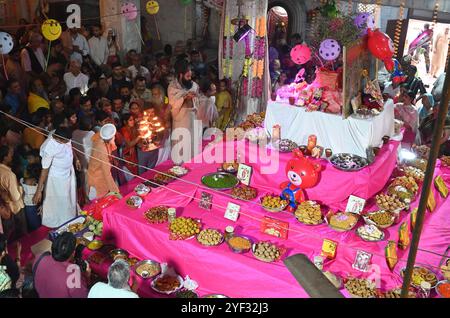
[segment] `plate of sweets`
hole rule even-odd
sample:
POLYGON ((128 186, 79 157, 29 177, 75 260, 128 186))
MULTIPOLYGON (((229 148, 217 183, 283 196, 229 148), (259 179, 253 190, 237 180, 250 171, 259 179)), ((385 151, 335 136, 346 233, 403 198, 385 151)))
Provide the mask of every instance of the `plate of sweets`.
POLYGON ((153 224, 157 224, 166 223, 168 220, 168 213, 169 207, 165 206, 157 206, 151 208, 147 211, 146 211, 144 215, 147 221, 148 221, 153 224))
POLYGON ((353 298, 375 298, 377 295, 375 282, 367 280, 368 279, 363 279, 352 277, 348 277, 350 278, 347 278, 344 284, 346 290, 351 294, 353 298))
POLYGON ((249 252, 252 247, 252 241, 250 238, 243 236, 232 236, 227 242, 227 243, 232 251, 239 254, 249 252))
POLYGON ((188 174, 189 172, 190 171, 186 168, 181 166, 175 166, 170 169, 167 171, 171 174, 177 177, 182 177, 188 174))
POLYGON ((224 241, 224 237, 222 233, 219 230, 215 229, 205 229, 200 232, 197 236, 197 240, 201 245, 209 247, 221 245, 224 241))
POLYGON ((239 167, 239 163, 235 162, 231 162, 233 163, 223 163, 221 168, 226 172, 228 173, 232 173, 233 174, 238 172, 239 167))
POLYGON ((257 189, 249 186, 243 185, 233 188, 231 194, 233 198, 239 199, 245 201, 249 201, 253 200, 258 196, 258 192, 257 189))
POLYGON ((279 195, 272 194, 268 194, 261 198, 261 202, 262 206, 266 211, 274 213, 280 212, 284 210, 285 210, 289 203, 287 200, 283 200, 279 195))
POLYGON ((140 208, 143 202, 143 199, 139 196, 130 196, 126 201, 127 206, 133 209, 136 209, 140 208))
POLYGON ((329 227, 336 231, 340 232, 344 232, 352 230, 356 225, 358 223, 359 217, 357 214, 352 213, 348 212, 343 212, 333 213, 329 212, 325 219, 328 223, 329 227))
POLYGON ((259 242, 252 245, 252 253, 254 257, 261 261, 266 262, 274 262, 280 260, 282 253, 281 249, 279 248, 274 244, 270 242, 259 242))
POLYGON ((363 217, 365 221, 368 225, 373 225, 381 229, 385 229, 388 228, 394 224, 395 220, 395 215, 389 211, 381 210, 379 211, 370 212, 363 216, 363 217))
MULTIPOLYGON (((438 282, 438 278, 436 274, 431 270, 427 268, 420 266, 415 266, 413 270, 411 281, 411 285, 414 287, 419 288, 421 287, 422 282, 426 282, 430 284, 432 289, 436 286, 438 282)), ((400 274, 402 278, 404 277, 404 273, 406 268, 403 268, 400 273, 400 274)))
POLYGON ((195 219, 186 217, 178 217, 169 225, 170 235, 170 240, 185 240, 190 239, 194 237, 200 233, 202 225, 200 220, 195 219))
POLYGON ((315 201, 305 201, 298 205, 295 215, 298 221, 304 224, 309 225, 321 225, 324 221, 320 205, 315 201))
POLYGON ((367 224, 360 227, 356 231, 358 236, 363 240, 367 242, 377 242, 382 241, 385 237, 385 235, 383 231, 379 229, 374 225, 370 224, 371 225, 367 224))
POLYGON ((169 295, 174 293, 180 290, 183 286, 183 278, 180 276, 162 275, 162 274, 158 276, 151 282, 151 288, 155 291, 159 293, 169 295))

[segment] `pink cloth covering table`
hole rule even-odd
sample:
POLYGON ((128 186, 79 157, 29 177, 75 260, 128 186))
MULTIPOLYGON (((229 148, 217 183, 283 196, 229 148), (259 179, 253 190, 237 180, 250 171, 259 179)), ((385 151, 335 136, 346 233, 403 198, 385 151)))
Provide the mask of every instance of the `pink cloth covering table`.
MULTIPOLYGON (((232 199, 224 195, 199 186, 202 175, 217 170, 218 164, 191 163, 186 165, 191 171, 184 179, 199 185, 187 184, 181 181, 175 181, 168 186, 172 191, 162 188, 155 189, 146 197, 141 209, 132 210, 126 206, 126 197, 104 211, 104 239, 113 243, 141 259, 151 259, 173 265, 181 276, 188 276, 199 283, 198 291, 200 295, 219 293, 232 297, 307 297, 306 292, 301 288, 282 262, 264 263, 255 259, 251 253, 241 254, 234 254, 225 243, 217 247, 203 247, 194 239, 183 241, 170 241, 167 224, 159 225, 149 224, 144 217, 145 211, 154 206, 165 205, 177 208, 177 216, 186 216, 201 219, 205 228, 215 228, 223 231, 227 225, 235 226, 235 232, 249 237, 256 241, 270 241, 286 249, 285 257, 299 253, 305 253, 311 259, 320 254, 323 239, 327 238, 339 243, 336 259, 325 263, 325 269, 342 276, 352 275, 360 277, 378 277, 379 287, 383 289, 391 289, 401 285, 400 270, 406 265, 407 251, 399 251, 400 261, 392 274, 387 266, 384 255, 384 249, 388 240, 397 240, 400 223, 386 230, 386 240, 376 243, 363 242, 354 231, 339 233, 331 229, 325 224, 318 226, 307 226, 300 223, 290 214, 284 212, 276 214, 266 212, 255 204, 232 199), (265 215, 289 222, 290 231, 287 241, 260 233, 260 221, 265 215), (373 273, 362 273, 351 268, 358 250, 372 253, 373 273), (241 215, 236 223, 224 218, 225 208, 230 201, 241 205, 241 215), (203 191, 214 194, 212 211, 201 210, 197 205, 203 191)), ((373 165, 355 173, 341 172, 326 164, 320 184, 315 188, 308 191, 309 198, 319 200, 337 208, 344 207, 349 193, 368 198, 381 191, 395 165, 395 154, 399 143, 391 142, 383 148, 373 165)), ((440 198, 433 188, 437 201, 437 208, 435 212, 427 215, 420 248, 433 251, 437 253, 443 253, 450 242, 450 218, 448 217, 449 203, 440 198)), ((258 188, 260 196, 267 192, 279 192, 278 184, 283 181, 284 162, 290 158, 290 154, 281 156, 279 172, 269 176, 260 175, 258 171, 261 167, 254 166, 252 185, 258 188)), ((437 267, 441 257, 419 250, 417 263, 437 267)), ((446 182, 450 182, 450 170, 438 166, 435 174, 441 174, 446 182)), ((152 298, 148 291, 150 282, 143 281, 139 292, 152 298)), ((367 206, 368 211, 376 210, 371 199, 367 206)), ((404 211, 401 217, 402 221, 408 220, 409 216, 404 211)), ((215 145, 217 147, 231 147, 232 143, 215 145)), ((247 150, 255 145, 245 145, 247 150)), ((147 173, 144 177, 149 177, 153 173, 147 173)), ((418 200, 412 206, 418 205, 418 200)))

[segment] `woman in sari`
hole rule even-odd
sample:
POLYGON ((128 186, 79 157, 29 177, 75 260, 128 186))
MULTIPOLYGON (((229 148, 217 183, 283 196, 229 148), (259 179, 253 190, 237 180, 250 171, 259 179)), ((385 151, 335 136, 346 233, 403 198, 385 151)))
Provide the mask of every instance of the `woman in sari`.
POLYGON ((122 118, 122 123, 123 127, 120 131, 124 144, 122 152, 123 159, 124 159, 135 164, 125 162, 125 166, 132 174, 136 175, 138 172, 137 163, 138 165, 138 160, 136 146, 142 138, 138 135, 135 123, 135 118, 130 114, 125 114, 122 118))

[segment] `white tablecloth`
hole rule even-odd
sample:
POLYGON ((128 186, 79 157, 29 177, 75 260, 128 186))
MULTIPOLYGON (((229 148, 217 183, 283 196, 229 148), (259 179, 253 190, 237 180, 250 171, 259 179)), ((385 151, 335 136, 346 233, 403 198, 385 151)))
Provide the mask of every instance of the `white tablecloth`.
POLYGON ((391 99, 384 107, 384 111, 379 115, 369 119, 359 119, 351 117, 347 119, 343 119, 341 115, 330 114, 321 112, 306 112, 306 108, 293 106, 284 103, 269 101, 266 112, 265 127, 268 134, 272 135, 272 127, 278 123, 281 127, 281 139, 289 139, 295 142, 299 145, 307 145, 308 136, 313 134, 317 136, 317 144, 325 148, 330 148, 334 154, 339 153, 349 153, 358 155, 362 157, 367 157, 366 150, 369 146, 376 147, 381 145, 383 136, 388 136, 392 137, 394 134, 394 106, 391 99))

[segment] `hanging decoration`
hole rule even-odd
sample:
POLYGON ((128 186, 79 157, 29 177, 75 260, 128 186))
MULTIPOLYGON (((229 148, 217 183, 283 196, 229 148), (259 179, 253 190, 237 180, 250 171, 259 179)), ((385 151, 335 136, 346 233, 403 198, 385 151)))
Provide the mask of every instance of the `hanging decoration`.
POLYGON ((138 14, 138 10, 135 4, 131 2, 124 2, 121 7, 121 12, 124 17, 129 21, 132 21, 136 19, 138 14))
POLYGON ((388 71, 392 72, 394 68, 394 62, 392 61, 392 57, 394 54, 394 45, 390 37, 386 34, 377 29, 373 31, 369 29, 368 32, 368 48, 372 55, 379 59, 383 61, 388 71))
POLYGON ((406 81, 407 79, 407 77, 403 72, 401 68, 401 66, 397 59, 393 59, 394 67, 394 69, 392 73, 392 79, 393 83, 398 84, 400 84, 406 81))
POLYGON ((152 15, 156 15, 159 11, 160 7, 159 8, 159 3, 156 1, 148 1, 146 5, 146 9, 148 13, 148 14, 152 15))
POLYGON ((146 9, 149 15, 152 15, 154 20, 155 26, 157 33, 158 40, 162 39, 160 37, 159 26, 157 21, 156 16, 159 11, 160 7, 158 2, 156 1, 148 1, 146 5, 146 9))
POLYGON ((296 46, 291 50, 290 54, 292 61, 298 65, 301 65, 307 63, 311 58, 311 49, 305 44, 301 44, 296 46))
POLYGON ((399 13, 399 17, 396 24, 396 28, 395 32, 393 46, 394 44, 394 54, 397 55, 398 51, 399 42, 400 40, 400 36, 402 29, 403 19, 405 3, 405 0, 402 0, 401 4, 400 2, 399 13))
POLYGON ((0 32, 0 56, 1 54, 3 68, 6 80, 9 80, 8 74, 7 74, 5 62, 4 55, 9 54, 12 50, 14 46, 14 42, 13 39, 10 34, 9 34, 5 32, 0 32))
POLYGON ((14 42, 12 36, 9 34, 5 32, 0 32, 0 54, 3 55, 9 54, 12 50, 14 46, 14 42))
POLYGON ((367 12, 364 12, 359 14, 355 17, 354 24, 360 29, 362 29, 362 33, 363 35, 367 34, 367 28, 374 29, 375 25, 375 17, 371 14, 367 12))
POLYGON ((339 56, 341 52, 341 47, 337 41, 333 39, 326 39, 320 43, 319 53, 322 58, 327 61, 332 61, 336 60, 339 56))
POLYGON ((59 22, 53 19, 47 19, 42 25, 41 30, 43 35, 46 39, 50 41, 54 41, 58 39, 60 37, 62 32, 62 28, 59 22))

